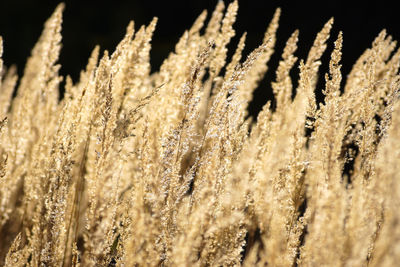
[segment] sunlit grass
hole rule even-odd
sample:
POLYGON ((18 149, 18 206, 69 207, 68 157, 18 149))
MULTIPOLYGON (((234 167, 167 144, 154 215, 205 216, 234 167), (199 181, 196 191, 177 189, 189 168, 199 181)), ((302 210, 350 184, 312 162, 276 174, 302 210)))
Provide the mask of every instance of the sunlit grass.
POLYGON ((61 47, 62 3, 46 23, 42 34, 26 64, 23 77, 18 79, 14 67, 6 69, 0 60, 0 178, 0 265, 9 266, 279 266, 396 266, 400 260, 400 161, 399 50, 384 30, 360 57, 349 74, 341 74, 343 33, 329 40, 333 19, 328 21, 316 37, 307 58, 298 60, 296 54, 299 32, 295 30, 287 42, 280 61, 272 87, 275 102, 266 104, 256 119, 248 119, 247 109, 255 90, 268 70, 267 64, 274 51, 280 10, 276 11, 260 45, 248 55, 241 55, 247 39, 243 34, 231 59, 227 60, 227 47, 235 33, 233 26, 238 8, 236 0, 226 8, 221 0, 205 25, 207 14, 203 11, 156 73, 150 73, 150 44, 157 20, 135 30, 133 22, 128 25, 125 37, 112 53, 95 48, 78 82, 59 75, 58 59, 61 47), (319 73, 320 59, 327 47, 327 42, 334 42, 328 73, 319 73), (325 78, 324 104, 316 104, 315 93, 317 80, 325 78), (289 73, 292 68, 300 68, 297 89, 289 73), (66 91, 60 101, 59 91, 66 91), (65 78, 65 88, 59 86, 65 78))

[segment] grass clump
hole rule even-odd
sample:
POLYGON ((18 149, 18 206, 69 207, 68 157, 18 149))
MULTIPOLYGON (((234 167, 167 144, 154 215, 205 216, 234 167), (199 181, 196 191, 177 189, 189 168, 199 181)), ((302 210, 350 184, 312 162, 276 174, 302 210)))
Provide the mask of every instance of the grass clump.
POLYGON ((43 32, 26 65, 23 77, 18 81, 15 68, 3 69, 0 84, 0 261, 3 266, 235 266, 395 266, 400 260, 400 212, 400 129, 399 76, 400 52, 392 38, 383 30, 355 64, 345 82, 342 78, 341 67, 342 32, 335 39, 321 104, 317 104, 315 94, 321 57, 326 49, 333 20, 329 20, 317 35, 306 59, 298 61, 295 55, 299 34, 296 30, 288 40, 272 84, 275 102, 266 104, 255 121, 248 117, 247 109, 254 91, 267 71, 267 64, 274 51, 280 10, 276 11, 266 31, 262 44, 247 56, 242 56, 246 35, 242 36, 231 59, 227 61, 227 46, 235 33, 233 26, 238 8, 237 0, 226 7, 221 0, 205 26, 206 12, 201 14, 190 29, 185 32, 158 72, 150 73, 150 42, 158 19, 136 30, 132 21, 128 26, 125 36, 112 53, 95 48, 77 83, 67 76, 64 89, 59 87, 62 80, 57 62, 61 47, 62 3, 46 23, 43 32), (289 73, 296 66, 301 70, 296 89, 289 73), (60 89, 66 93, 60 98, 60 89))

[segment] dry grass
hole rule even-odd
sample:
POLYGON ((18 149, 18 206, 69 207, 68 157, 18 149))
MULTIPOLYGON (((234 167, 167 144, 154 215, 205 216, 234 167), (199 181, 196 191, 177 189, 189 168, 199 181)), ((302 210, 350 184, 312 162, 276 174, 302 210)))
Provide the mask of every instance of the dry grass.
POLYGON ((280 10, 276 12, 266 32, 263 43, 243 60, 242 56, 246 35, 242 37, 231 60, 227 63, 227 45, 236 32, 232 28, 238 8, 236 0, 227 7, 220 1, 205 27, 206 13, 202 13, 191 28, 185 33, 158 72, 150 73, 150 43, 157 19, 135 32, 133 22, 129 25, 125 36, 112 54, 95 48, 77 83, 66 77, 65 96, 59 101, 59 85, 62 80, 57 63, 60 50, 63 5, 59 6, 46 23, 43 33, 33 50, 16 89, 17 79, 15 68, 4 69, 0 86, 0 265, 8 266, 262 266, 396 266, 400 260, 400 131, 399 75, 400 51, 384 30, 361 56, 344 83, 340 69, 342 34, 336 37, 326 80, 323 104, 317 105, 315 95, 321 57, 326 48, 333 20, 328 21, 317 36, 307 58, 298 62, 295 54, 299 32, 295 31, 287 42, 272 86, 276 102, 273 109, 267 103, 256 120, 247 119, 247 108, 253 93, 267 70, 267 63, 273 53, 280 10), (298 87, 294 88, 289 71, 298 65, 300 69, 298 87))

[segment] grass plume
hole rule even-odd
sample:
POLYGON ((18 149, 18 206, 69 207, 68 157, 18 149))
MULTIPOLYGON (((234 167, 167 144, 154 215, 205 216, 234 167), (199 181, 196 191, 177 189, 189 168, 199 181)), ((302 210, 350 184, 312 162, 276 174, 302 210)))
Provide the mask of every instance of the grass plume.
POLYGON ((396 266, 400 259, 400 212, 400 106, 399 99, 400 77, 400 49, 388 34, 383 30, 354 65, 346 80, 341 71, 342 46, 346 39, 341 32, 334 38, 328 73, 320 73, 321 58, 329 42, 333 19, 329 20, 317 35, 307 57, 299 60, 295 55, 301 33, 295 30, 286 43, 272 86, 275 102, 267 102, 255 120, 248 116, 248 106, 255 90, 268 70, 267 65, 274 51, 281 10, 277 9, 265 33, 262 43, 248 55, 241 55, 247 38, 243 34, 232 57, 228 58, 228 45, 235 34, 234 25, 239 4, 235 0, 226 7, 223 1, 219 1, 208 22, 204 11, 183 35, 157 72, 150 73, 151 41, 158 19, 136 29, 132 21, 127 27, 126 34, 113 53, 95 47, 78 81, 59 75, 58 59, 61 47, 61 27, 64 5, 60 4, 45 24, 43 32, 26 64, 23 77, 17 78, 15 67, 5 68, 1 59, 3 43, 0 39, 0 264, 6 266, 326 266, 396 266), (316 101, 317 79, 325 78, 322 101, 316 101), (289 72, 296 67, 301 70, 295 83, 289 72))

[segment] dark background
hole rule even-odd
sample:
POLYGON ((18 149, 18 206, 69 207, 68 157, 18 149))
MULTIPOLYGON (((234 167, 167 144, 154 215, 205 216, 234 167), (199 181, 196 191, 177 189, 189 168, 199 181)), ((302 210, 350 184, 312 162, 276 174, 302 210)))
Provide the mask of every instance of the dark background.
MULTIPOLYGON (((330 17, 335 17, 335 22, 329 47, 323 58, 322 73, 327 71, 332 44, 340 29, 344 35, 342 69, 346 75, 356 60, 384 27, 396 39, 400 39, 400 26, 397 20, 400 12, 396 12, 395 3, 389 5, 389 1, 368 1, 356 6, 354 1, 324 1, 314 2, 308 1, 240 0, 238 17, 234 26, 238 35, 232 41, 231 50, 235 47, 242 33, 247 30, 246 54, 259 45, 263 37, 264 32, 276 8, 281 7, 282 11, 275 53, 269 64, 270 70, 255 93, 255 99, 250 108, 252 115, 271 97, 270 83, 274 78, 274 73, 286 40, 295 29, 300 29, 299 49, 295 54, 300 58, 305 58, 316 34, 330 17)), ((191 26, 195 19, 204 9, 208 9, 210 15, 218 0, 156 1, 130 0, 128 1, 66 1, 63 26, 63 46, 59 62, 62 66, 61 75, 70 74, 75 82, 78 77, 80 70, 84 68, 91 51, 97 43, 104 49, 112 51, 123 36, 130 20, 134 20, 136 29, 141 25, 149 23, 154 15, 160 18, 153 38, 151 57, 152 71, 157 71, 162 61, 171 52, 182 33, 191 26)), ((22 75, 24 64, 41 32, 43 24, 60 1, 40 0, 0 0, 0 34, 4 40, 4 51, 3 58, 6 65, 17 64, 19 75, 22 75)), ((320 80, 317 87, 322 88, 324 80, 320 80)), ((291 75, 296 76, 298 72, 296 67, 291 75)), ((226 5, 231 1, 225 1, 226 5)))

